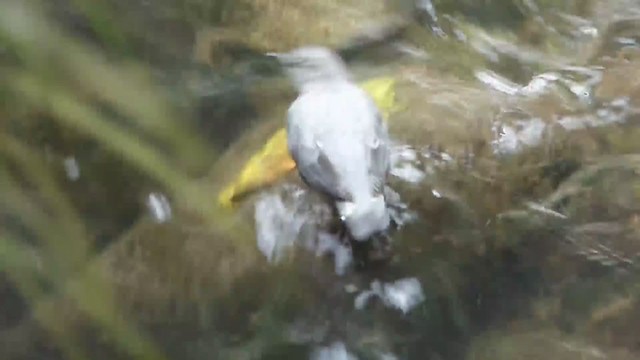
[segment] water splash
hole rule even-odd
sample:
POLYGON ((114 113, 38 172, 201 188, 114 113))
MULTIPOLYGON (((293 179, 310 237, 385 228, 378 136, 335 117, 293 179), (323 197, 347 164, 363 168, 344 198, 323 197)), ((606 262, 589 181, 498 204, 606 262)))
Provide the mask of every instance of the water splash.
MULTIPOLYGON (((492 142, 494 153, 498 155, 509 155, 516 154, 525 149, 539 145, 544 140, 546 132, 549 132, 554 124, 547 124, 540 119, 535 117, 530 119, 512 121, 511 124, 495 123, 493 129, 495 134, 495 138, 492 142)), ((560 117, 555 124, 568 131, 573 131, 591 128, 595 128, 617 124, 625 123, 629 117, 638 112, 629 105, 629 98, 622 97, 603 104, 595 111, 573 114, 560 117)))
POLYGON ((519 92, 521 87, 518 84, 514 83, 492 71, 484 70, 475 72, 475 77, 484 84, 497 91, 510 95, 514 95, 519 92))
POLYGON ((391 171, 391 175, 392 175, 408 182, 413 183, 419 183, 425 178, 425 174, 414 166, 410 164, 406 163, 393 168, 391 171))
POLYGON ((400 52, 416 59, 424 61, 430 59, 430 55, 425 51, 419 48, 407 43, 401 42, 397 42, 393 44, 394 48, 400 52))
POLYGON ((310 357, 310 360, 357 360, 357 357, 348 352, 346 347, 343 342, 336 342, 328 346, 319 348, 313 351, 310 357))
POLYGON ((399 310, 405 315, 426 299, 420 281, 416 278, 404 278, 391 283, 384 284, 377 280, 373 281, 371 284, 370 290, 366 290, 359 294, 354 301, 354 305, 356 309, 361 310, 365 308, 370 299, 374 297, 380 298, 385 306, 399 310))
POLYGON ((417 0, 415 3, 415 9, 417 14, 422 17, 422 22, 431 29, 434 35, 441 37, 446 37, 446 34, 439 24, 438 14, 437 16, 436 10, 431 0, 417 0))
MULTIPOLYGON (((297 246, 319 257, 330 255, 333 259, 335 273, 340 276, 345 275, 353 262, 351 249, 336 235, 328 231, 329 226, 334 219, 334 215, 329 204, 313 192, 290 184, 285 184, 260 196, 254 206, 254 218, 255 222, 257 247, 270 263, 277 263, 283 259, 287 252, 297 246)), ((396 223, 400 227, 418 218, 400 199, 400 195, 387 186, 384 190, 387 199, 390 215, 396 223)))
POLYGON ((402 201, 400 195, 388 186, 384 188, 385 197, 387 202, 389 212, 391 217, 398 227, 401 228, 405 225, 410 223, 418 219, 417 213, 409 209, 408 205, 402 201))
POLYGON ((284 186, 271 192, 262 195, 256 202, 254 212, 256 227, 258 248, 270 263, 277 263, 283 259, 287 252, 298 246, 314 254, 318 257, 331 255, 334 261, 334 267, 336 275, 344 275, 352 263, 352 254, 350 248, 343 244, 337 236, 326 231, 326 225, 331 221, 332 213, 328 205, 315 200, 311 193, 295 186, 284 186))
POLYGON ((418 183, 425 179, 425 175, 424 171, 420 170, 420 162, 418 158, 418 154, 412 147, 405 145, 397 145, 392 147, 391 156, 391 169, 390 174, 406 182, 413 183, 418 183))
POLYGON ((625 97, 615 99, 608 103, 603 104, 594 114, 584 114, 568 116, 565 116, 558 120, 558 122, 565 130, 577 130, 594 127, 600 127, 625 122, 629 116, 636 111, 629 106, 629 99, 625 97))
POLYGON ((305 221, 305 218, 296 213, 295 208, 286 205, 280 195, 276 193, 269 193, 262 196, 255 204, 255 217, 257 237, 257 244, 259 249, 269 262, 276 263, 282 260, 286 250, 294 245, 302 227, 305 221))
POLYGON ((508 125, 494 124, 494 130, 497 134, 497 138, 492 143, 494 153, 502 155, 509 154, 514 154, 519 152, 524 148, 538 145, 542 140, 547 126, 540 118, 533 118, 528 120, 515 121, 513 125, 508 125))
POLYGON ((395 354, 389 353, 381 353, 377 355, 380 360, 399 360, 399 359, 395 354))
POLYGON ((630 105, 629 97, 620 97, 608 102, 598 103, 594 97, 595 89, 602 81, 602 67, 589 67, 566 66, 556 71, 542 73, 533 77, 529 83, 514 91, 511 86, 493 85, 504 92, 516 97, 536 98, 545 95, 557 96, 552 92, 559 91, 566 91, 575 101, 576 109, 570 114, 559 117, 553 122, 547 123, 538 117, 519 111, 522 116, 518 119, 510 119, 506 121, 496 121, 493 125, 494 139, 491 144, 496 155, 509 155, 518 153, 527 148, 538 146, 545 138, 545 134, 551 134, 551 127, 558 125, 565 130, 571 131, 623 123, 632 115, 638 111, 630 105))
POLYGON ((552 85, 561 78, 561 74, 554 72, 548 72, 536 75, 535 75, 529 83, 519 89, 518 94, 525 97, 535 97, 547 93, 552 85))
POLYGON ((332 254, 334 259, 335 273, 338 275, 344 275, 349 267, 353 263, 353 259, 351 249, 342 243, 340 241, 337 236, 324 232, 318 233, 318 242, 316 250, 316 256, 322 256, 328 254, 332 254))

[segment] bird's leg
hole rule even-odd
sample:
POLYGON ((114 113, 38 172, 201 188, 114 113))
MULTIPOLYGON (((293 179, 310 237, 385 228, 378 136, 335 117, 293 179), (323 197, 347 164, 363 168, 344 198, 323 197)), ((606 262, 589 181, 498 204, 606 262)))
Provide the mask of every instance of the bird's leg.
POLYGON ((368 242, 362 242, 354 240, 351 236, 345 223, 339 219, 335 222, 333 228, 333 233, 335 233, 338 240, 343 246, 345 246, 351 250, 352 258, 356 269, 365 269, 368 262, 367 258, 369 249, 368 242))
POLYGON ((352 256, 356 269, 363 269, 366 265, 366 257, 367 253, 366 242, 359 242, 352 238, 349 232, 345 222, 341 220, 338 211, 334 208, 336 223, 334 223, 334 229, 337 237, 342 245, 348 247, 351 251, 352 256))
POLYGON ((348 236, 347 240, 351 250, 354 265, 357 270, 362 270, 366 268, 368 263, 368 242, 364 241, 358 241, 348 236))

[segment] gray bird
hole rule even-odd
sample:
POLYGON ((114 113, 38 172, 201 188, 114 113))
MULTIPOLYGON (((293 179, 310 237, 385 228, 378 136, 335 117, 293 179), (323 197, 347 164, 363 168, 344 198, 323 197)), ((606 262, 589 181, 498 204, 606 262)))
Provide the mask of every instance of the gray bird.
POLYGON ((389 140, 388 130, 375 104, 368 94, 354 83, 342 59, 335 53, 325 47, 309 46, 296 49, 288 53, 268 54, 277 58, 296 87, 299 94, 288 110, 287 134, 289 151, 297 166, 300 176, 309 187, 326 195, 332 199, 342 222, 353 239, 359 242, 367 241, 373 236, 384 232, 391 223, 383 191, 390 165, 389 140))

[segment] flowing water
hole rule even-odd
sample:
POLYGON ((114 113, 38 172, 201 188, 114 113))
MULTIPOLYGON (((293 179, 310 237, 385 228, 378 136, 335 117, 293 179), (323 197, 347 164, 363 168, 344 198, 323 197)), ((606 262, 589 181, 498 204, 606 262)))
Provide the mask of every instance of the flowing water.
POLYGON ((111 2, 53 1, 43 12, 53 28, 65 28, 71 40, 53 36, 37 17, 14 1, 0 21, 0 63, 7 82, 0 95, 7 99, 0 109, 3 138, 23 140, 4 143, 0 172, 10 175, 0 191, 8 195, 0 203, 0 359, 118 358, 221 359, 489 359, 640 359, 640 268, 640 3, 636 0, 489 0, 301 1, 299 5, 278 0, 209 1, 185 0, 111 2), (392 259, 383 265, 355 270, 350 253, 328 230, 333 217, 328 205, 301 182, 294 171, 239 201, 233 210, 210 209, 220 190, 283 122, 293 92, 277 67, 262 54, 310 43, 326 44, 340 51, 358 81, 384 76, 394 77, 396 105, 387 119, 393 142, 392 166, 387 194, 398 228, 391 233, 392 259), (40 73, 47 82, 44 92, 33 85, 40 73), (145 70, 141 77, 130 66, 145 70))

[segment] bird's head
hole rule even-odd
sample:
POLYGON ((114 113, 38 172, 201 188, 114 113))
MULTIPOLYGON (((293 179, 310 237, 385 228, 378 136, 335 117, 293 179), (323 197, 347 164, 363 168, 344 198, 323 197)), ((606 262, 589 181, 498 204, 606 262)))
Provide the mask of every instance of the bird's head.
POLYGON ((319 81, 349 79, 349 73, 345 64, 338 54, 325 47, 317 46, 306 46, 284 53, 269 53, 266 55, 276 58, 284 68, 287 74, 299 90, 307 85, 319 81))
POLYGON ((386 204, 383 196, 376 196, 355 202, 340 202, 336 204, 342 221, 344 222, 353 238, 358 241, 366 241, 377 233, 385 231, 390 226, 390 217, 386 207, 386 204))

